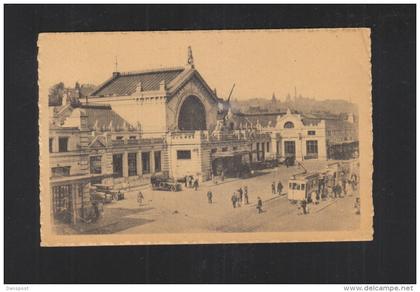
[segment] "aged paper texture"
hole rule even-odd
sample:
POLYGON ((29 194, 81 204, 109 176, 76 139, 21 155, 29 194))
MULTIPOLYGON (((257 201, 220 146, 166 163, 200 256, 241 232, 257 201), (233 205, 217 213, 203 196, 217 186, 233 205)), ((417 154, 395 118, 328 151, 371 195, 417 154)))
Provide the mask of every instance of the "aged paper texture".
POLYGON ((322 29, 154 32, 48 33, 38 35, 39 62, 41 246, 55 246, 287 242, 364 241, 373 239, 372 164, 371 43, 369 28, 322 29))

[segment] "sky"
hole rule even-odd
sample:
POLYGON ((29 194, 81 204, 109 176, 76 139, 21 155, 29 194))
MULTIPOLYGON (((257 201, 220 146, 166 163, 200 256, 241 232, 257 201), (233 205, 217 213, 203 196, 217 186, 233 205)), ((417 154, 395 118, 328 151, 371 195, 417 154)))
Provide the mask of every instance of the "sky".
POLYGON ((244 100, 255 97, 271 98, 274 92, 278 100, 284 100, 287 94, 294 96, 295 86, 298 95, 319 99, 343 99, 355 102, 361 98, 371 97, 370 33, 368 29, 302 29, 296 30, 195 31, 165 32, 57 33, 41 34, 38 41, 39 51, 38 61, 41 92, 62 80, 66 86, 74 86, 75 82, 99 84, 110 78, 115 68, 116 56, 118 61, 118 70, 122 72, 179 66, 184 66, 187 62, 187 48, 191 45, 195 67, 204 78, 211 88, 216 88, 219 96, 226 98, 235 82, 232 99, 244 100))

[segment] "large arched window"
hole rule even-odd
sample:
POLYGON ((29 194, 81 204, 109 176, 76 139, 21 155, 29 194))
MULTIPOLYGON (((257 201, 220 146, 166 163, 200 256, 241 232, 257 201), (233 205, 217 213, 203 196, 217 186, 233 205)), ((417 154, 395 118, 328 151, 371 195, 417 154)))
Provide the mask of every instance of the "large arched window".
POLYGON ((179 112, 178 121, 178 128, 181 130, 206 130, 206 112, 204 106, 200 100, 195 96, 188 96, 184 101, 179 112))
POLYGON ((284 125, 284 128, 294 128, 294 126, 293 122, 288 121, 288 123, 287 121, 284 125))

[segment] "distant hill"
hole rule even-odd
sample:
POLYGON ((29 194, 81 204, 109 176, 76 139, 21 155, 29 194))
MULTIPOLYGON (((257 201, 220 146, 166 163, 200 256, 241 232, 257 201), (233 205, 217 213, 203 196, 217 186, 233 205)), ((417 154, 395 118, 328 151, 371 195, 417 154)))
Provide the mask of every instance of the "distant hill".
POLYGON ((338 99, 318 100, 311 98, 301 97, 293 98, 288 97, 285 101, 279 101, 274 99, 258 98, 254 98, 243 101, 239 101, 236 99, 230 103, 234 110, 245 112, 285 112, 288 108, 292 110, 304 113, 315 112, 329 112, 333 114, 348 113, 358 114, 358 108, 356 104, 343 100, 338 99))

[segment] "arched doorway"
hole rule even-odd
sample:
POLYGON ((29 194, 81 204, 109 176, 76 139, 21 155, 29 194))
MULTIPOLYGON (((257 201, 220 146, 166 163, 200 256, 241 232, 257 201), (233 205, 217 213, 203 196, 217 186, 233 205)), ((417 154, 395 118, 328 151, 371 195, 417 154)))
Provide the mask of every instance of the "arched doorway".
POLYGON ((178 128, 181 130, 187 130, 185 131, 194 130, 206 130, 206 112, 204 106, 200 100, 195 96, 188 96, 184 101, 179 112, 178 121, 178 128))

